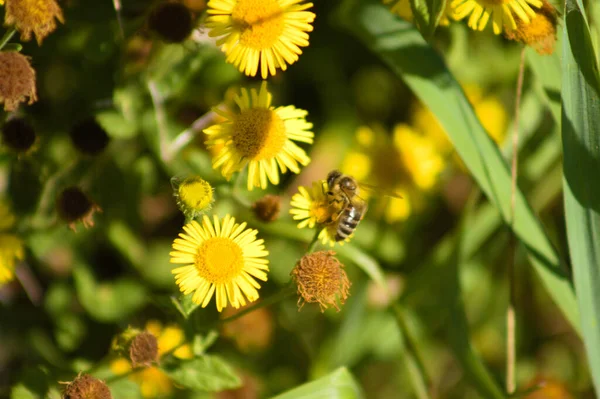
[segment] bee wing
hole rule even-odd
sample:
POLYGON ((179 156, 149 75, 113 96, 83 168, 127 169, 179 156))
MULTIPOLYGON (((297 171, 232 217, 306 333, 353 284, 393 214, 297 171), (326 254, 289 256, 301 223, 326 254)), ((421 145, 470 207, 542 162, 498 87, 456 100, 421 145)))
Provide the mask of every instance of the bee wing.
POLYGON ((379 195, 391 197, 401 199, 403 199, 402 195, 401 195, 393 190, 380 188, 379 186, 361 182, 362 183, 359 183, 360 188, 365 190, 367 191, 371 191, 376 193, 379 195))

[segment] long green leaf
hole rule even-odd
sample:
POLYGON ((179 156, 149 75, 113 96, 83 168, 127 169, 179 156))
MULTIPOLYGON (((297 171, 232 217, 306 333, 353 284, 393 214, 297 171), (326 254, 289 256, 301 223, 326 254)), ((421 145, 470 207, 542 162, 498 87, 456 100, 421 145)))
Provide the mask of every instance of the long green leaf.
MULTIPOLYGON (((485 194, 501 213, 504 220, 509 221, 511 198, 511 181, 509 168, 498 149, 477 118, 462 89, 439 55, 410 24, 395 17, 385 8, 373 0, 363 1, 347 0, 340 9, 340 21, 362 40, 388 64, 406 83, 419 98, 435 115, 448 134, 457 151, 485 194)), ((575 329, 579 330, 579 315, 575 295, 568 275, 555 249, 544 232, 521 191, 516 191, 514 232, 528 250, 529 259, 556 303, 575 329)))
POLYGON ((565 5, 563 43, 562 133, 564 156, 564 182, 565 214, 569 247, 573 265, 575 283, 581 315, 583 337, 596 390, 600 393, 600 187, 597 183, 597 177, 600 170, 600 76, 586 18, 580 0, 567 0, 565 5))
POLYGON ((356 399, 363 398, 362 390, 349 371, 345 368, 340 368, 323 377, 311 382, 302 385, 272 398, 273 399, 356 399))

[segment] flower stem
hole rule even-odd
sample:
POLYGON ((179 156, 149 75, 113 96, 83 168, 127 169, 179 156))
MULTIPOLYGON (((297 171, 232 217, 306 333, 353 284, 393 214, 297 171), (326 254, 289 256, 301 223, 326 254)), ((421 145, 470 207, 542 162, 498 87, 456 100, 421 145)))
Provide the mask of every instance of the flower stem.
POLYGON ((213 111, 209 111, 197 119, 187 128, 176 136, 172 142, 166 156, 166 161, 171 161, 173 157, 177 155, 181 149, 191 142, 195 135, 202 130, 212 123, 214 119, 217 114, 213 111))
POLYGON ((250 209, 252 206, 252 204, 247 198, 240 194, 240 186, 244 176, 242 172, 238 172, 237 176, 234 182, 231 196, 234 200, 244 207, 250 209))
POLYGON ((2 50, 5 46, 11 39, 12 37, 16 32, 16 28, 11 28, 13 29, 8 30, 0 40, 0 50, 2 50))
POLYGON ((289 285, 277 293, 246 308, 229 317, 223 319, 219 321, 219 325, 227 323, 235 320, 253 311, 263 307, 269 306, 276 303, 281 301, 286 298, 293 295, 296 291, 296 287, 292 285, 289 285))
POLYGON ((318 243, 318 240, 320 233, 322 230, 321 228, 317 228, 315 231, 315 233, 310 243, 309 244, 307 251, 307 253, 312 253, 318 243))

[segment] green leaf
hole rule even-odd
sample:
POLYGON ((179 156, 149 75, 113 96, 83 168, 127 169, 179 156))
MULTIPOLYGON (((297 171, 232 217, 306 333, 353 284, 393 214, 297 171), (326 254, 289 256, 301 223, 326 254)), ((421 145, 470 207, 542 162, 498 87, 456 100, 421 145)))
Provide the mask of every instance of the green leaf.
POLYGON ((177 384, 189 389, 196 391, 218 392, 223 390, 240 388, 242 382, 233 369, 226 361, 219 357, 214 355, 205 355, 205 356, 182 362, 178 360, 163 364, 159 367, 177 384))
POLYGON ((171 297, 171 301, 177 310, 182 314, 185 319, 189 318, 190 314, 201 305, 192 302, 193 293, 188 295, 181 295, 179 298, 171 297))
POLYGON ((80 264, 75 267, 74 274, 75 286, 79 300, 84 309, 93 317, 99 321, 104 322, 112 322, 122 320, 139 309, 145 304, 147 297, 147 292, 145 287, 138 281, 127 278, 121 278, 115 281, 110 282, 96 283, 93 275, 90 269, 86 265, 80 264))
MULTIPOLYGON (((434 114, 449 136, 456 150, 489 200, 499 211, 505 221, 509 221, 511 204, 511 180, 509 168, 495 144, 486 132, 477 118, 461 87, 449 71, 441 57, 409 23, 393 17, 386 8, 373 0, 363 1, 347 0, 340 10, 340 20, 398 74, 419 98, 434 114)), ((514 232, 528 250, 529 259, 555 302, 575 329, 579 330, 579 315, 575 295, 568 274, 557 253, 521 191, 517 191, 515 198, 515 215, 514 232)))
POLYGON ((384 274, 378 262, 372 257, 353 245, 346 245, 342 246, 339 246, 336 250, 339 255, 349 259, 361 269, 382 288, 386 287, 384 274))
POLYGON ((272 398, 273 399, 345 399, 364 398, 362 390, 349 371, 345 368, 340 368, 323 377, 311 382, 302 385, 272 398))
POLYGON ((569 247, 573 266, 575 286, 577 291, 582 323, 582 332, 592 376, 596 389, 600 392, 600 299, 600 187, 597 183, 597 175, 600 168, 600 77, 595 53, 592 43, 584 10, 580 0, 566 0, 564 17, 562 80, 563 84, 562 99, 562 130, 564 161, 564 184, 565 214, 569 247))
POLYGON ((415 22, 419 30, 427 40, 431 39, 436 29, 443 14, 447 0, 410 0, 411 10, 413 14, 415 22))

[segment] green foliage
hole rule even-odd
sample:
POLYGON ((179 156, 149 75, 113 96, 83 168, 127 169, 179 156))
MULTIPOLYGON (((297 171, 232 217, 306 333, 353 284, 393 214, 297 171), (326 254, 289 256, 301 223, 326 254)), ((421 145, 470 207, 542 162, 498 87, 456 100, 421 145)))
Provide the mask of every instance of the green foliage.
POLYGON ((218 356, 212 355, 206 355, 189 361, 179 361, 171 363, 166 362, 161 365, 161 369, 167 373, 173 380, 176 383, 184 387, 196 391, 217 392, 229 389, 234 389, 241 386, 241 381, 231 366, 224 360, 218 356))
POLYGON ((564 170, 565 212, 569 246, 573 267, 574 280, 581 312, 582 333, 596 389, 600 389, 600 360, 596 354, 600 351, 600 270, 600 244, 598 237, 600 226, 600 191, 597 185, 592 183, 600 166, 600 137, 598 133, 598 123, 600 119, 600 78, 596 56, 583 7, 580 1, 567 0, 564 17, 562 80, 562 135, 564 151, 564 170))
POLYGON ((360 388, 348 370, 344 368, 339 368, 331 373, 314 381, 310 382, 274 397, 271 399, 323 399, 327 398, 338 399, 355 399, 364 398, 360 388))

